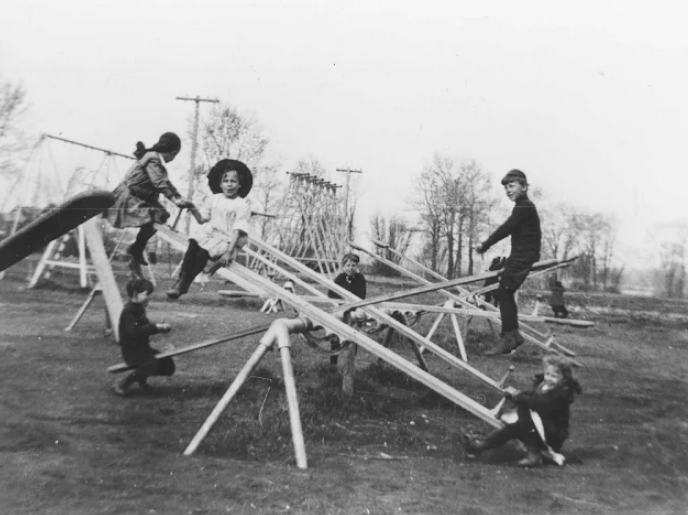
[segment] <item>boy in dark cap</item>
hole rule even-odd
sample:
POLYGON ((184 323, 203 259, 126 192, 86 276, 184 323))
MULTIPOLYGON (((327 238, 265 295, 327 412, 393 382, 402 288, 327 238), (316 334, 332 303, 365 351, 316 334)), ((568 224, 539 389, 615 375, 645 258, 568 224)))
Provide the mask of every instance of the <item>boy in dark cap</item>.
POLYGON ((524 339, 519 330, 517 306, 514 295, 526 278, 533 264, 540 259, 541 241, 542 236, 539 217, 536 207, 527 195, 528 185, 526 174, 519 170, 515 169, 508 172, 501 182, 504 187, 507 196, 515 205, 509 218, 484 241, 476 247, 477 252, 484 253, 492 246, 506 237, 511 235, 511 252, 505 263, 502 271, 499 275, 499 288, 494 292, 499 303, 502 325, 501 337, 498 345, 485 353, 489 355, 506 354, 511 352, 523 343, 524 339))
POLYGON ((127 173, 123 181, 113 192, 116 198, 115 203, 102 214, 114 228, 140 227, 135 242, 126 250, 131 257, 129 268, 138 276, 142 275, 140 266, 148 264, 143 255, 147 242, 155 233, 154 223, 164 224, 171 214, 158 202, 159 193, 163 194, 180 208, 188 208, 194 206, 191 202, 183 198, 169 179, 165 164, 172 161, 181 150, 181 142, 178 136, 170 131, 161 135, 158 142, 152 148, 146 148, 142 142, 137 142, 134 155, 138 160, 127 173))
POLYGON ((183 259, 177 283, 167 293, 168 298, 175 299, 186 293, 195 277, 203 271, 209 259, 215 260, 214 269, 231 264, 238 250, 246 243, 249 230, 250 207, 245 198, 252 188, 253 180, 250 169, 241 161, 228 159, 224 159, 215 164, 208 175, 208 185, 213 194, 208 202, 201 211, 204 222, 189 241, 189 245, 183 259))

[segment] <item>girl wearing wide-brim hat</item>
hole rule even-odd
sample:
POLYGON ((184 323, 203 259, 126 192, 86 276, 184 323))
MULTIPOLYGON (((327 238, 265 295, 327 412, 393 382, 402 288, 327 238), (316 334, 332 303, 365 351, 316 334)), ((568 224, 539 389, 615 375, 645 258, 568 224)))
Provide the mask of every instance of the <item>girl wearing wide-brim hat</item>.
POLYGON ((140 227, 135 242, 126 250, 131 257, 130 269, 136 273, 140 273, 140 266, 148 264, 143 255, 147 242, 155 233, 154 223, 164 224, 171 214, 157 201, 160 194, 164 195, 180 208, 193 207, 192 203, 182 197, 170 180, 165 165, 176 157, 181 148, 181 142, 178 136, 170 131, 160 135, 159 141, 149 149, 141 142, 137 142, 134 155, 138 160, 127 173, 123 181, 113 192, 116 198, 115 202, 103 215, 114 228, 140 227))
POLYGON ((252 187, 253 179, 250 169, 240 160, 224 159, 215 164, 208 175, 208 186, 213 194, 200 211, 204 221, 189 241, 189 245, 183 259, 178 280, 174 287, 167 292, 168 298, 175 299, 187 292, 191 283, 198 274, 203 271, 209 259, 216 261, 212 268, 229 265, 235 257, 237 251, 245 245, 249 231, 249 222, 251 213, 249 204, 245 199, 252 187))

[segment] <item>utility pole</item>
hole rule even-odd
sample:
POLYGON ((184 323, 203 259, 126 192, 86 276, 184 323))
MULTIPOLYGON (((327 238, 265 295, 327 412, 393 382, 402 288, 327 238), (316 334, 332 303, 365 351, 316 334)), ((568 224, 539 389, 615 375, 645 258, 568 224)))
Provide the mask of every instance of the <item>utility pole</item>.
MULTIPOLYGON (((197 138, 199 126, 199 107, 201 102, 219 103, 219 100, 215 98, 202 98, 199 96, 194 97, 176 97, 177 100, 187 101, 191 101, 195 102, 194 119, 193 135, 191 153, 191 161, 188 182, 188 199, 191 200, 193 195, 194 189, 195 167, 197 148, 197 138)), ((186 232, 188 235, 190 228, 190 217, 187 217, 186 224, 186 232)))
POLYGON ((343 232, 342 236, 347 240, 350 235, 348 234, 349 222, 349 202, 350 180, 351 173, 362 173, 362 170, 346 169, 336 169, 337 173, 338 172, 346 173, 345 189, 344 198, 344 225, 343 232))

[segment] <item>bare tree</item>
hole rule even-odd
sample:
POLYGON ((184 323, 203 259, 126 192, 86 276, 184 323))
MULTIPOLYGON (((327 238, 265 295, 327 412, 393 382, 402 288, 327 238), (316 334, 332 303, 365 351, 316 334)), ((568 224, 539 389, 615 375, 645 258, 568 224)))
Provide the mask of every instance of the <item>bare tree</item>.
MULTIPOLYGON (((401 259, 398 255, 389 251, 390 248, 403 255, 407 253, 411 244, 413 232, 410 228, 407 220, 399 216, 395 216, 387 217, 377 213, 370 216, 370 227, 373 238, 386 244, 389 248, 377 248, 378 255, 392 262, 399 264, 401 259)), ((373 265, 373 272, 380 275, 398 275, 397 272, 376 261, 373 265)))
POLYGON ((427 241, 425 246, 426 252, 430 254, 430 265, 433 270, 437 271, 443 263, 446 267, 445 275, 450 278, 463 274, 464 256, 468 259, 468 273, 472 273, 474 266, 471 249, 479 233, 485 226, 487 219, 487 214, 493 203, 490 197, 490 182, 489 177, 475 160, 460 162, 451 156, 435 153, 432 164, 423 169, 418 178, 419 189, 414 203, 420 214, 421 223, 425 229, 427 241))
POLYGON ((657 284, 656 289, 660 295, 670 298, 676 298, 683 297, 685 293, 686 269, 686 246, 688 242, 688 224, 680 221, 655 229, 661 239, 658 244, 659 250, 659 268, 657 272, 657 284))
MULTIPOLYGON (((222 159, 237 159, 247 164, 254 174, 254 186, 249 198, 254 211, 269 213, 277 205, 281 185, 277 171, 279 164, 268 161, 268 154, 270 141, 260 124, 254 116, 243 115, 234 107, 223 103, 215 104, 201 124, 200 143, 204 164, 195 168, 196 183, 203 183, 205 175, 216 162, 222 159)), ((266 233, 269 229, 268 219, 259 219, 260 237, 266 237, 266 233)), ((201 188, 195 195, 195 199, 202 202, 206 188, 201 188)), ((191 119, 189 125, 191 134, 193 124, 191 119)))
POLYGON ((26 91, 22 86, 8 81, 3 81, 0 76, 0 175, 11 177, 18 173, 18 169, 15 165, 16 156, 26 149, 26 137, 21 124, 27 113, 28 107, 26 91))

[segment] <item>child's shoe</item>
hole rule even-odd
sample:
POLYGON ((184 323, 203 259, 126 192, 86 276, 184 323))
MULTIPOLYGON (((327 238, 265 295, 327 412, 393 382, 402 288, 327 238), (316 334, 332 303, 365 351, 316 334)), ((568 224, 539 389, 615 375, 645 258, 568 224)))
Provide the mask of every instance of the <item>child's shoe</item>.
POLYGON ((153 391, 154 389, 151 385, 147 383, 147 379, 146 378, 142 378, 137 380, 139 387, 143 392, 147 392, 148 393, 153 391))
POLYGON ((143 249, 139 248, 139 246, 134 243, 127 248, 127 252, 131 257, 131 262, 139 265, 139 266, 147 266, 148 264, 143 255, 143 249))
POLYGON ((513 331, 508 331, 501 336, 500 340, 496 346, 489 350, 484 353, 488 356, 493 356, 503 354, 508 354, 517 347, 513 338, 513 331))
POLYGON ((512 351, 514 350, 523 344, 525 340, 524 338, 521 334, 518 329, 516 329, 512 331, 511 330, 513 342, 513 346, 512 351))
POLYGON ((538 452, 529 451, 526 457, 519 461, 518 464, 519 466, 527 468, 537 467, 543 464, 543 460, 541 454, 538 452))
POLYGON ((114 393, 119 396, 123 397, 127 396, 128 392, 127 390, 129 385, 126 377, 125 379, 116 381, 112 387, 114 393))

